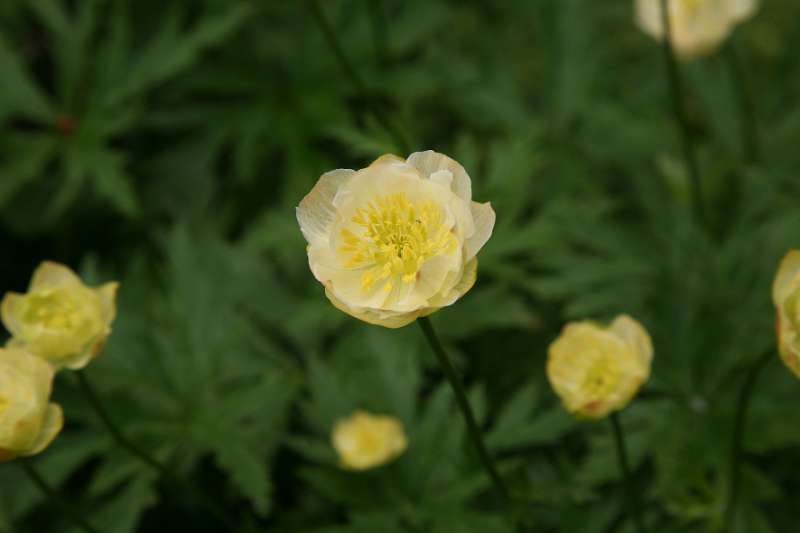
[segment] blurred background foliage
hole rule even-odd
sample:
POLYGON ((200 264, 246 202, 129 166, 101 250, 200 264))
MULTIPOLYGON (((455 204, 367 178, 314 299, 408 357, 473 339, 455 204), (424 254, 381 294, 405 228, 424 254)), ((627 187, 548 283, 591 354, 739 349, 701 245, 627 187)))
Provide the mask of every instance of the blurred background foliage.
MULTIPOLYGON (((725 502, 735 401, 747 367, 775 342, 769 286, 780 255, 800 242, 800 105, 800 4, 792 0, 771 0, 715 55, 683 66, 691 128, 700 151, 706 224, 691 221, 688 175, 681 158, 661 49, 634 27, 629 0, 444 1, 328 0, 320 2, 353 65, 371 91, 365 96, 342 70, 304 1, 4 0, 0 4, 0 278, 3 290, 23 290, 32 269, 45 257, 79 267, 88 280, 121 280, 120 314, 105 354, 87 370, 128 435, 231 511, 242 531, 288 531, 330 533, 509 531, 495 496, 468 443, 453 399, 416 327, 390 331, 360 323, 333 309, 310 273, 293 209, 323 170, 361 167, 383 152, 401 153, 375 114, 376 109, 396 123, 415 150, 434 149, 456 157, 472 175, 475 199, 492 202, 499 217, 494 236, 482 253, 478 284, 462 301, 432 317, 462 369, 487 436, 534 532, 631 533, 608 424, 573 421, 562 411, 544 378, 545 349, 567 319, 630 313, 646 323, 656 348, 653 378, 622 416, 649 523, 655 533, 706 532, 718 527, 725 502), (328 439, 333 422, 357 408, 398 416, 405 424, 411 446, 396 463, 362 474, 340 470, 328 439), (764 158, 750 159, 733 55, 738 55, 747 89, 752 96, 764 158)), ((55 398, 65 407, 68 428, 36 462, 49 480, 103 532, 222 531, 197 503, 115 445, 66 373, 57 379, 55 398)), ((758 382, 746 441, 747 459, 735 533, 789 533, 797 530, 800 462, 800 386, 776 361, 758 382)), ((70 526, 11 463, 0 466, 0 532, 67 532, 70 526)))

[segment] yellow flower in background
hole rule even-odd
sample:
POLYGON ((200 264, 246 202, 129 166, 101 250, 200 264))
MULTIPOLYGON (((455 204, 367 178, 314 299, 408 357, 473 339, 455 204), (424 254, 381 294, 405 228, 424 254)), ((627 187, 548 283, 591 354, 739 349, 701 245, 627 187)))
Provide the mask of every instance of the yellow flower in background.
POLYGON ((601 418, 626 406, 649 377, 653 351, 650 336, 640 323, 627 315, 620 315, 607 328, 590 321, 573 322, 566 325, 559 337, 550 345, 547 366, 547 373, 550 383, 568 411, 580 417, 589 418, 601 418))
POLYGON ((777 313, 777 322, 776 326, 779 352, 783 361, 800 378, 800 250, 791 250, 783 259, 780 265, 773 284, 772 294, 777 313))
POLYGON ((477 271, 477 254, 491 236, 496 214, 489 203, 479 204, 471 200, 471 180, 462 166, 447 156, 431 151, 413 153, 407 160, 386 154, 362 170, 334 170, 323 175, 297 208, 297 218, 308 245, 309 264, 314 275, 325 287, 328 298, 339 309, 366 322, 392 328, 400 327, 455 302, 474 285, 477 271))
POLYGON ((13 348, 0 348, 0 462, 7 461, 16 457, 34 455, 46 448, 60 431, 63 425, 63 413, 59 406, 49 402, 54 374, 54 368, 43 360, 21 350, 13 348))
POLYGON ((363 470, 376 467, 387 463, 393 460, 404 452, 407 446, 407 441, 401 421, 395 417, 374 415, 362 410, 357 410, 349 417, 337 422, 333 430, 332 443, 340 458, 341 465, 345 468, 355 470, 363 470))
POLYGON ((43 262, 34 272, 27 294, 7 293, 2 302, 2 321, 12 336, 8 346, 20 347, 60 368, 80 369, 98 354, 111 331, 111 325, 116 313, 115 301, 118 284, 114 282, 105 284, 98 288, 87 287, 74 272, 67 267, 53 262, 43 262))
MULTIPOLYGON (((668 6, 672 43, 677 54, 684 59, 689 59, 712 52, 732 31, 737 24, 753 16, 759 6, 759 0, 668 0, 668 6)), ((664 31, 660 0, 635 0, 636 21, 642 30, 659 41, 664 38, 664 31)))

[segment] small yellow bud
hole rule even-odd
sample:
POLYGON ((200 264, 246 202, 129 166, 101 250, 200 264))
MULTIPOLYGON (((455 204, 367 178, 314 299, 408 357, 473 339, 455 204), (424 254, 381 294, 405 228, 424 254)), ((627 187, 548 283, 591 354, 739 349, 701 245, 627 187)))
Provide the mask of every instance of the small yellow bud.
POLYGON ((365 168, 357 171, 340 169, 323 174, 313 189, 300 203, 297 209, 297 220, 308 245, 307 250, 311 271, 325 288, 327 297, 339 309, 365 322, 395 329, 454 303, 472 287, 476 279, 478 253, 490 237, 495 223, 495 214, 490 204, 473 202, 470 177, 461 165, 447 156, 431 151, 413 153, 405 160, 392 155, 384 155, 365 168))
POLYGON ((22 348, 48 361, 58 369, 64 367, 78 369, 83 367, 98 354, 111 331, 111 325, 116 313, 115 299, 118 286, 116 282, 108 283, 98 288, 87 287, 74 272, 65 266, 50 262, 43 262, 34 273, 27 294, 7 293, 1 304, 2 321, 12 336, 9 346, 22 348))
POLYGON ((776 308, 776 330, 778 338, 778 346, 780 355, 787 367, 800 378, 800 250, 791 250, 783 259, 780 265, 773 284, 773 301, 776 308))
POLYGON ((395 417, 374 415, 362 410, 356 410, 351 416, 336 423, 332 435, 332 443, 340 458, 340 463, 344 468, 354 470, 363 470, 373 468, 387 463, 393 460, 404 452, 407 446, 407 441, 401 421, 395 417))
POLYGON ((626 406, 649 377, 653 351, 651 340, 647 332, 639 322, 626 315, 619 315, 608 328, 589 321, 574 322, 567 324, 558 338, 550 345, 547 366, 547 373, 550 383, 568 411, 582 418, 601 418, 626 406))
POLYGON ((15 348, 0 348, 0 462, 7 461, 18 456, 28 456, 37 454, 46 448, 60 431, 63 425, 63 413, 59 406, 49 402, 54 371, 51 365, 37 357, 15 348))
MULTIPOLYGON (((753 16, 759 6, 760 0, 667 0, 672 44, 677 54, 683 59, 689 59, 710 53, 729 35, 737 24, 753 16)), ((663 40, 664 34, 663 15, 661 5, 662 0, 635 0, 636 20, 642 30, 658 40, 663 40)))

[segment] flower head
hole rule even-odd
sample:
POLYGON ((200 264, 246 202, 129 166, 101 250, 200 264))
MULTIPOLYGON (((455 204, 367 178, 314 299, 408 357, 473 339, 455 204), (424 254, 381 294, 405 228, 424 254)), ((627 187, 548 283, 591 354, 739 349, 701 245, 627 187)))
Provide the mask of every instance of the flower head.
MULTIPOLYGON (((715 49, 728 35, 733 29, 735 25, 751 17, 758 8, 759 0, 667 0, 671 34, 673 46, 679 56, 684 59, 688 59, 709 53, 715 49)), ((637 23, 644 32, 659 40, 664 38, 664 28, 661 7, 661 0, 636 0, 635 6, 637 23)))
POLYGON ((98 288, 87 287, 74 272, 65 266, 50 262, 43 262, 34 272, 27 294, 7 293, 2 302, 2 321, 12 336, 9 346, 20 347, 46 360, 58 368, 65 367, 76 369, 84 367, 101 349, 111 330, 111 324, 116 315, 115 299, 118 286, 116 282, 108 283, 98 288))
POLYGON ((349 417, 337 422, 333 430, 332 439, 333 446, 339 455, 341 465, 345 468, 355 470, 365 470, 385 464, 393 460, 405 451, 407 442, 402 423, 396 418, 388 416, 373 415, 362 410, 357 410, 349 417))
POLYGON ((490 237, 495 221, 495 214, 489 203, 481 204, 471 201, 471 181, 463 167, 445 155, 429 151, 414 153, 405 160, 391 155, 384 155, 363 170, 335 170, 322 175, 315 187, 302 201, 297 209, 297 218, 308 245, 309 264, 314 275, 325 287, 328 298, 339 309, 366 322, 394 328, 400 327, 453 303, 471 288, 476 278, 478 252, 490 237))
POLYGON ((568 411, 578 416, 586 418, 601 418, 626 406, 649 376, 653 352, 651 340, 647 332, 641 324, 627 315, 619 315, 608 328, 589 321, 574 322, 567 324, 558 338, 550 345, 547 366, 547 373, 550 383, 568 411))
POLYGON ((49 402, 54 374, 53 367, 41 359, 18 349, 12 348, 0 348, 0 462, 9 460, 15 457, 35 455, 47 447, 63 427, 63 416, 61 408, 57 405, 49 402))
POLYGON ((777 313, 777 321, 776 328, 778 336, 778 343, 779 351, 783 362, 800 378, 800 250, 791 250, 783 259, 780 265, 773 284, 772 294, 777 313))

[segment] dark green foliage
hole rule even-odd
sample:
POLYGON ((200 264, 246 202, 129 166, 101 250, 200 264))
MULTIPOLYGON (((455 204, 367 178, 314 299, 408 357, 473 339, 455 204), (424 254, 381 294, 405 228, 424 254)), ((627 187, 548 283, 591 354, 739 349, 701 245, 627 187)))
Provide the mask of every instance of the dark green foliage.
MULTIPOLYGON (((754 106, 765 159, 752 163, 743 144, 748 129, 727 50, 682 67, 691 129, 698 148, 705 202, 705 224, 692 221, 689 179, 680 151, 660 48, 634 26, 629 0, 444 1, 334 0, 320 2, 371 95, 362 95, 341 69, 303 1, 3 0, 0 4, 0 272, 4 290, 21 290, 34 266, 44 258, 68 262, 94 282, 121 280, 119 316, 105 353, 86 370, 115 419, 129 436, 230 512, 243 531, 342 533, 500 533, 513 530, 471 446, 453 398, 416 324, 394 332, 358 323, 333 308, 310 273, 293 209, 324 170, 365 166, 373 157, 400 149, 374 114, 375 105, 420 149, 436 149, 461 161, 472 176, 475 199, 492 202, 498 217, 493 237, 481 253, 478 284, 460 302, 431 317, 467 382, 490 448, 515 496, 513 511, 535 532, 632 533, 609 423, 575 421, 562 410, 543 376, 547 346, 567 320, 631 313, 646 325, 655 343, 654 374, 635 402, 621 414, 648 524, 654 533, 702 533, 719 528, 727 495, 735 401, 748 367, 775 342, 770 286, 779 258, 800 243, 800 106, 800 5, 791 0, 772 0, 725 45, 735 47, 754 106), (357 408, 397 416, 405 423, 410 448, 393 464, 359 474, 341 469, 329 441, 332 424, 357 408)), ((103 532, 221 531, 201 503, 116 446, 65 371, 57 378, 55 398, 66 412, 66 430, 34 463, 103 532)), ((800 492, 800 384, 774 357, 756 386, 745 442, 746 458, 733 533, 792 533, 797 527, 800 492)), ((69 532, 69 524, 10 463, 0 465, 0 532, 69 532)))

